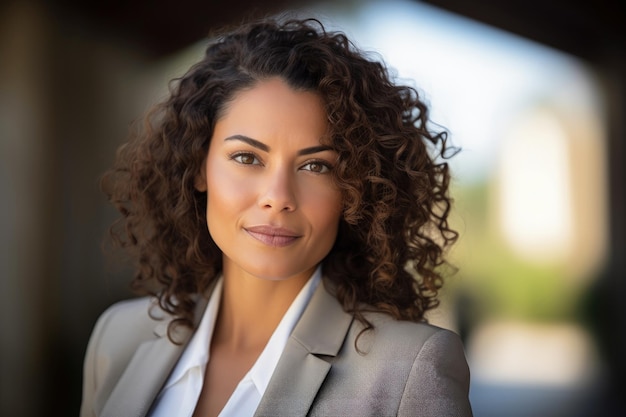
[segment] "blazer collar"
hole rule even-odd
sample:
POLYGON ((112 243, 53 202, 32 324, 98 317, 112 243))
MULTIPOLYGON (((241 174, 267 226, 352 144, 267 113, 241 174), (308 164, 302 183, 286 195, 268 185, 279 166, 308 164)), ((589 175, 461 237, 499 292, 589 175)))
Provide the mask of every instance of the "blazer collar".
MULTIPOLYGON (((318 356, 335 357, 343 344, 353 319, 352 315, 345 312, 339 302, 326 288, 326 280, 323 279, 313 295, 308 305, 290 337, 254 416, 283 416, 306 415, 331 366, 327 360, 318 356)), ((167 337, 167 326, 170 320, 161 320, 154 328, 156 338, 142 343, 136 351, 119 381, 102 409, 101 417, 143 417, 148 413, 152 404, 181 355, 193 332, 187 329, 180 328, 174 338, 183 342, 178 345, 173 344, 167 337)), ((195 317, 196 325, 200 321, 214 287, 211 287, 206 296, 199 299, 196 306, 195 317)))
POLYGON ((255 417, 266 416, 290 416, 307 414, 331 366, 325 358, 336 356, 341 348, 354 318, 352 314, 346 313, 336 298, 326 289, 326 279, 318 287, 289 339, 262 399, 255 413, 255 417))
MULTIPOLYGON (((140 344, 122 375, 102 409, 100 417, 117 417, 121 416, 136 417, 143 417, 148 413, 152 404, 182 353, 193 333, 191 329, 179 327, 175 329, 173 337, 179 344, 172 343, 167 336, 167 327, 171 320, 169 315, 162 314, 154 328, 154 334, 156 338, 146 341, 140 344)), ((198 324, 208 303, 208 299, 213 290, 214 284, 205 296, 198 297, 194 319, 194 327, 198 324)))

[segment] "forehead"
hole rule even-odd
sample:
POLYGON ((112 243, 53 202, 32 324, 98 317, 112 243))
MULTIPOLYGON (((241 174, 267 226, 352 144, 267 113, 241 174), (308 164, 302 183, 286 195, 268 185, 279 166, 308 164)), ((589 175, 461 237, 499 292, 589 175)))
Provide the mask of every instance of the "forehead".
POLYGON ((254 103, 263 102, 268 104, 277 105, 282 103, 284 107, 307 105, 315 105, 324 108, 323 100, 320 94, 312 90, 305 90, 292 87, 286 81, 279 77, 273 77, 264 80, 260 80, 249 86, 235 93, 230 101, 231 105, 236 104, 241 105, 245 103, 254 103))
POLYGON ((279 77, 260 81, 253 86, 236 93, 225 109, 221 117, 217 120, 214 135, 218 136, 225 133, 246 135, 261 140, 269 140, 274 137, 297 139, 310 139, 319 142, 322 137, 326 135, 328 128, 327 116, 323 100, 318 93, 311 91, 303 91, 294 89, 279 77))

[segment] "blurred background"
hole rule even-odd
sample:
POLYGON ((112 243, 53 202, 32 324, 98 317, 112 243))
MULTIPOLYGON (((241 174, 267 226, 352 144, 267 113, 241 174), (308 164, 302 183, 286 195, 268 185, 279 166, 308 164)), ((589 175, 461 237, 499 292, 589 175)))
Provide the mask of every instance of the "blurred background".
POLYGON ((626 193, 622 181, 626 176, 625 119, 625 5, 617 0, 576 1, 404 0, 378 1, 246 1, 72 1, 4 0, 0 5, 0 363, 0 416, 78 415, 82 361, 89 334, 98 315, 112 302, 133 296, 128 286, 132 273, 119 256, 102 252, 107 229, 117 215, 98 190, 98 176, 111 165, 116 148, 124 141, 131 123, 167 94, 167 83, 201 57, 205 38, 212 28, 286 10, 321 19, 329 28, 343 30, 360 47, 383 58, 399 81, 415 86, 431 106, 433 121, 449 129, 452 142, 463 149, 452 161, 456 206, 452 222, 462 235, 450 258, 460 271, 446 282, 442 307, 430 314, 430 322, 456 330, 463 337, 472 373, 471 399, 476 416, 626 416, 622 385, 626 377, 626 263, 626 193))

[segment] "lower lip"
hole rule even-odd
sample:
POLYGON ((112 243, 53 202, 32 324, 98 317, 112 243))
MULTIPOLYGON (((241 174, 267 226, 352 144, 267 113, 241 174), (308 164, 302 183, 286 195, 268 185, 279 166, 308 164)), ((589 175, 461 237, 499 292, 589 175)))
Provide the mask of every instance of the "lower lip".
POLYGON ((245 230, 248 234, 257 240, 269 246, 276 247, 285 247, 290 245, 295 242, 299 238, 294 236, 272 235, 250 231, 251 230, 245 230))

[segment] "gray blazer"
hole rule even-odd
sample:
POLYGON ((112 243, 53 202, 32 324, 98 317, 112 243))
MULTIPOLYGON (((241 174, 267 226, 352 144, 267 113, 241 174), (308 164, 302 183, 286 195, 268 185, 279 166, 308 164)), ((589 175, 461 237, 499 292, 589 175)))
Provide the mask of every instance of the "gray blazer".
MULTIPOLYGON (((355 340, 363 326, 351 314, 344 312, 340 304, 321 284, 317 289, 289 339, 255 415, 260 416, 426 416, 438 417, 453 416, 466 417, 472 415, 468 398, 469 371, 459 337, 452 332, 429 325, 397 320, 381 313, 367 313, 366 317, 375 326, 375 330, 366 332, 357 340, 360 352, 355 349, 355 340)), ((184 349, 193 331, 178 328, 175 336, 182 344, 175 345, 167 337, 168 316, 152 304, 152 317, 146 314, 152 302, 148 297, 118 303, 110 308, 99 318, 89 342, 85 359, 81 417, 134 417, 145 416, 184 349)), ((207 303, 204 297, 197 303, 196 320, 201 318, 207 303)))

